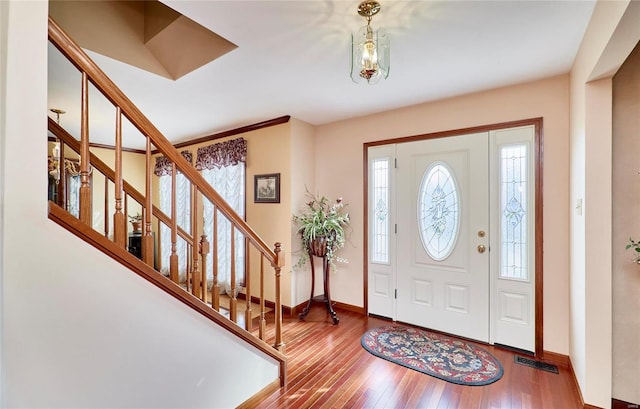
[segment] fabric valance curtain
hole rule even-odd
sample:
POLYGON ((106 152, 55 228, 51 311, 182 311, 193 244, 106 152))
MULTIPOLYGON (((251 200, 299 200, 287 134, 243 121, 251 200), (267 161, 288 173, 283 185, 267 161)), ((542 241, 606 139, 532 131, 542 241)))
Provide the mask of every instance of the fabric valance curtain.
POLYGON ((247 142, 243 137, 198 148, 197 153, 197 157, 195 166, 197 170, 203 170, 220 169, 224 167, 233 166, 242 163, 246 163, 247 149, 247 142))
MULTIPOLYGON (((156 176, 162 176, 171 175, 173 162, 170 161, 167 157, 163 156, 157 156, 156 159, 155 169, 154 172, 156 176)), ((181 151, 181 155, 191 164, 193 163, 193 156, 191 152, 187 150, 181 151)))

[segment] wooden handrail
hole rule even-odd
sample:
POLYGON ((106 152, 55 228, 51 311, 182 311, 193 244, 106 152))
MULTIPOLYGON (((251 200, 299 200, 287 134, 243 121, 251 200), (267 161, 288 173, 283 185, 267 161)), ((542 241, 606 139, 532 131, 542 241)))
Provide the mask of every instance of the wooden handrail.
MULTIPOLYGON (((63 128, 55 122, 52 118, 48 117, 48 129, 58 138, 63 141, 65 145, 70 147, 75 152, 80 154, 80 142, 74 138, 63 128)), ((105 176, 109 180, 115 184, 116 180, 116 176, 113 170, 94 154, 90 152, 89 154, 91 166, 105 176)), ((124 192, 140 205, 144 205, 145 199, 143 194, 125 180, 122 181, 124 192)), ((167 226, 171 226, 171 218, 156 206, 152 205, 152 214, 167 226)), ((177 234, 184 240, 188 242, 194 242, 194 237, 179 226, 177 226, 177 234)))
POLYGON ((124 116, 144 135, 148 137, 159 152, 176 164, 177 169, 196 185, 201 193, 217 206, 218 210, 227 217, 246 238, 262 253, 274 267, 282 263, 282 253, 279 253, 280 261, 275 253, 259 236, 225 201, 206 181, 198 171, 182 157, 178 151, 107 76, 67 34, 61 29, 53 19, 49 16, 49 27, 48 31, 49 39, 63 55, 67 57, 72 64, 82 72, 87 73, 90 81, 116 107, 120 107, 124 116))

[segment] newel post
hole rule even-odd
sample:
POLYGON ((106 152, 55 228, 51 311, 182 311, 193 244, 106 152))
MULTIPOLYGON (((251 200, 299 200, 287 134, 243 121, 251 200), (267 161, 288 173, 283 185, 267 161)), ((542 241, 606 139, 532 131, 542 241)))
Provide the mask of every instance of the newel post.
POLYGON ((281 249, 281 243, 277 242, 274 249, 275 255, 275 260, 272 266, 274 267, 275 271, 275 324, 276 325, 275 332, 275 343, 274 347, 281 352, 285 354, 285 345, 282 340, 282 312, 281 289, 280 281, 281 277, 281 271, 284 264, 284 254, 281 249))

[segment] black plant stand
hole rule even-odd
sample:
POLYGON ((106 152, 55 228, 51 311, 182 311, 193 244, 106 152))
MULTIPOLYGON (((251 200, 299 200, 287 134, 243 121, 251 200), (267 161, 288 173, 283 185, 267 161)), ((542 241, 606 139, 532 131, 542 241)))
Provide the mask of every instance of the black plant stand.
POLYGON ((312 276, 310 297, 307 305, 299 316, 299 319, 304 319, 308 313, 313 302, 324 302, 326 306, 327 310, 330 314, 334 325, 339 324, 339 319, 333 308, 330 296, 330 265, 326 256, 327 255, 321 257, 323 261, 323 271, 324 293, 315 297, 314 296, 315 273, 314 269, 313 254, 311 250, 309 252, 309 259, 311 266, 311 274, 312 276))

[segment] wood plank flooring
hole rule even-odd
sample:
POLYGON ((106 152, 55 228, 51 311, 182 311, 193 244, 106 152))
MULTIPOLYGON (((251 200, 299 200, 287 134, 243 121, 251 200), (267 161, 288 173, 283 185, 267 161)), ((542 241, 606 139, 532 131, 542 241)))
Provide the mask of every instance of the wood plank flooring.
POLYGON ((449 383, 375 357, 361 347, 360 338, 367 329, 389 324, 387 320, 365 316, 337 309, 340 325, 333 325, 324 307, 318 304, 314 306, 304 321, 300 321, 295 317, 284 317, 284 338, 288 359, 288 381, 286 386, 275 391, 267 391, 253 397, 242 406, 253 408, 463 408, 556 408, 569 409, 582 407, 569 368, 559 367, 560 374, 555 374, 514 363, 514 353, 487 345, 480 345, 499 359, 504 368, 504 376, 498 381, 488 386, 465 386, 449 383))

